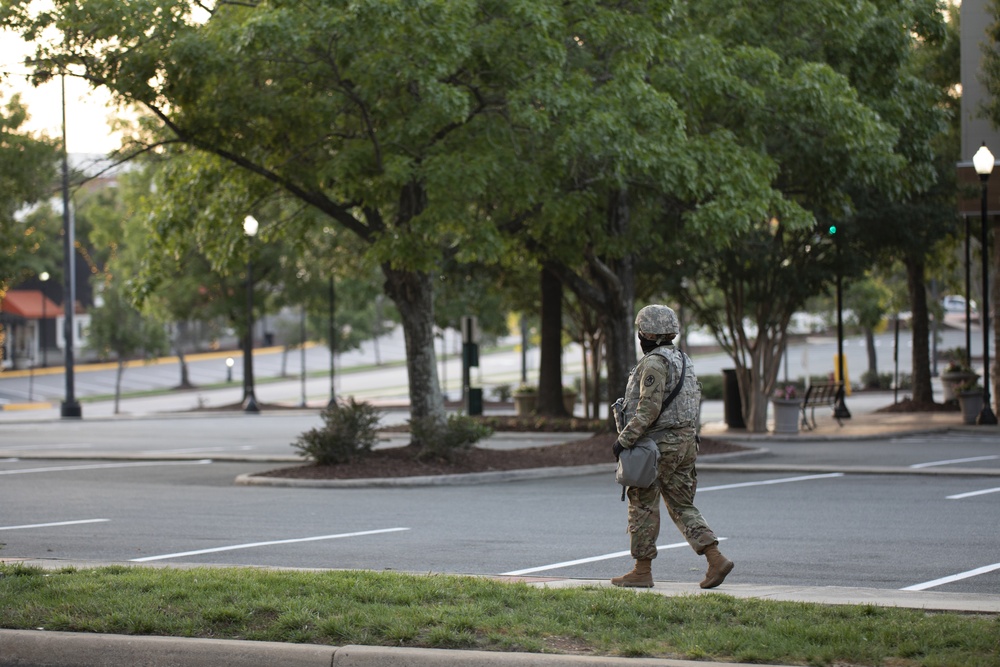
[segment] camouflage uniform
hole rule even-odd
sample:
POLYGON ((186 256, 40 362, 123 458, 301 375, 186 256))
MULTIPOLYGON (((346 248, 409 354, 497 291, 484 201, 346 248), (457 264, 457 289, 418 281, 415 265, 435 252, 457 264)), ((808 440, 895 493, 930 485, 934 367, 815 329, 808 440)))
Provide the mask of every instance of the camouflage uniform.
POLYGON ((643 435, 648 435, 656 442, 661 454, 659 462, 657 483, 648 488, 629 488, 628 530, 632 557, 637 560, 655 558, 657 554, 656 543, 660 527, 660 519, 658 498, 662 496, 672 520, 696 553, 702 554, 706 547, 716 544, 717 538, 693 503, 697 485, 696 461, 697 453, 696 431, 700 399, 700 388, 690 360, 686 358, 684 385, 667 410, 661 413, 662 403, 680 378, 683 352, 665 344, 644 355, 630 375, 625 396, 624 425, 617 442, 627 448, 643 435))

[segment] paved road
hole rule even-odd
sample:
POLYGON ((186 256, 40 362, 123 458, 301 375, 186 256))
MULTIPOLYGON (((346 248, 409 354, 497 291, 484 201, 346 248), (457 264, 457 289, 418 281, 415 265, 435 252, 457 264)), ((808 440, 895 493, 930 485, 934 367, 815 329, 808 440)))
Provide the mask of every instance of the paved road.
MULTIPOLYGON (((213 447, 227 448, 235 456, 272 451, 306 416, 259 416, 91 421, 74 433, 65 422, 4 424, 0 460, 0 556, 159 563, 209 563, 490 574, 514 573, 604 579, 628 569, 625 512, 610 471, 586 476, 485 485, 363 489, 246 487, 233 484, 237 475, 274 468, 281 463, 221 461, 213 447), (90 458, 89 446, 117 447, 118 460, 90 458), (63 460, 24 457, 32 453, 69 456, 63 460)), ((856 586, 890 589, 925 586, 932 590, 1000 594, 1000 559, 994 527, 1000 524, 1000 477, 912 474, 860 474, 858 466, 875 465, 918 471, 975 468, 996 474, 1000 468, 996 434, 954 433, 873 441, 755 441, 769 452, 741 461, 702 466, 698 504, 725 542, 725 552, 738 562, 738 582, 763 585, 856 586), (756 470, 754 466, 813 465, 813 471, 756 470)), ((657 579, 697 582, 704 567, 665 519, 657 579)))

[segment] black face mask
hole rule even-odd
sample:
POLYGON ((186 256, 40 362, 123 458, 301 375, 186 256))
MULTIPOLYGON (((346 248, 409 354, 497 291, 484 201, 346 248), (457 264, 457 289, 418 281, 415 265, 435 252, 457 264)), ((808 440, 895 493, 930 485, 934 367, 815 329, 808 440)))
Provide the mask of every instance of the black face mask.
POLYGON ((647 354, 653 350, 658 346, 656 342, 647 339, 641 336, 637 336, 640 343, 640 346, 644 354, 647 354))

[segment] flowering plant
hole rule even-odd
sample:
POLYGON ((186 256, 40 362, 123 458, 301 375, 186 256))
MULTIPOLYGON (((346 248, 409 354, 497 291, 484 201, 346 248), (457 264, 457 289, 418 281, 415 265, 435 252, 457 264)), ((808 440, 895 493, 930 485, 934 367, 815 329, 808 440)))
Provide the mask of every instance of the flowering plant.
POLYGON ((774 398, 788 400, 796 399, 798 396, 798 391, 796 385, 787 385, 783 388, 778 388, 774 394, 774 398))

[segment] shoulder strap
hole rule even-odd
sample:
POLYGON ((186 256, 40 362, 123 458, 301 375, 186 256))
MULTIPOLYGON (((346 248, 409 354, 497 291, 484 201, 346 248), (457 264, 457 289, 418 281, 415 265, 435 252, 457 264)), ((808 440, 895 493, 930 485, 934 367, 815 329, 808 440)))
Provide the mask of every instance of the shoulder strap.
POLYGON ((685 378, 686 368, 686 355, 682 352, 680 352, 682 356, 682 371, 679 380, 674 388, 664 401, 661 408, 661 413, 666 410, 679 393, 682 387, 685 378))

